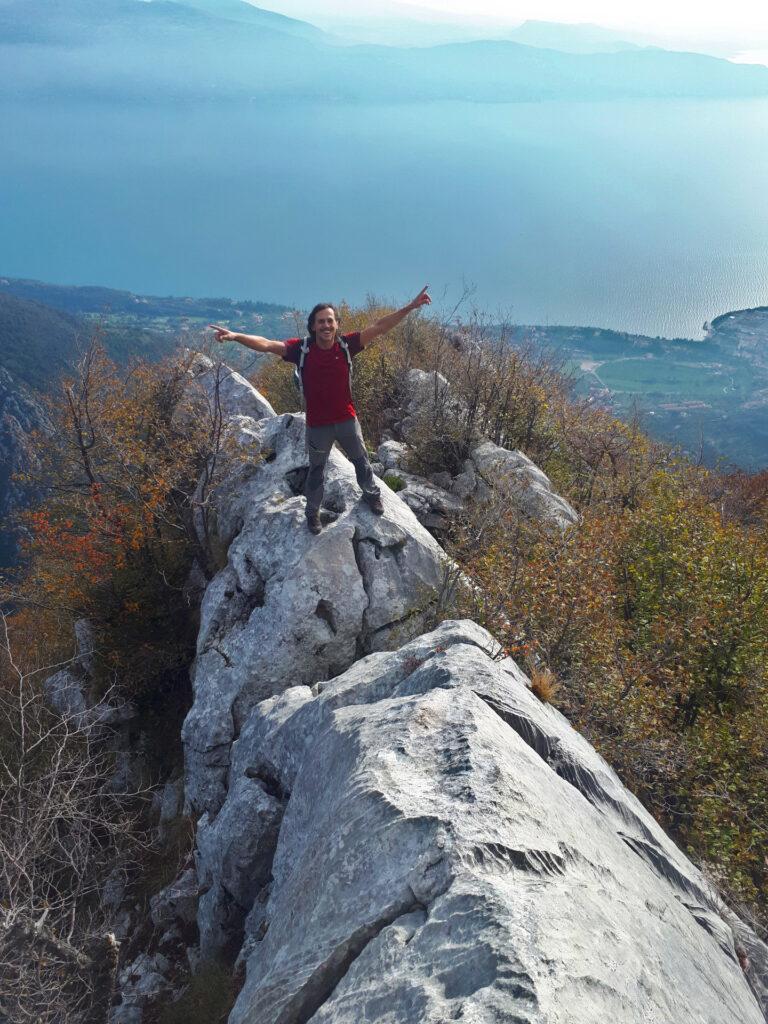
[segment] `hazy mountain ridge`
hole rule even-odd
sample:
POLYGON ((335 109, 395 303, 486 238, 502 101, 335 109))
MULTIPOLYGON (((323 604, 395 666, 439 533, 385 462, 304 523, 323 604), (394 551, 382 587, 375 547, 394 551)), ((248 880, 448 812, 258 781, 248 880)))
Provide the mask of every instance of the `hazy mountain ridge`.
POLYGON ((531 19, 506 34, 507 38, 529 46, 557 49, 563 52, 582 53, 614 52, 639 48, 639 44, 624 38, 620 33, 595 24, 585 23, 563 24, 531 19))
POLYGON ((83 38, 84 33, 100 32, 109 35, 128 30, 208 31, 226 26, 232 33, 240 25, 266 33, 275 32, 298 38, 322 38, 323 33, 310 24, 236 0, 150 0, 66 0, 53 9, 47 0, 13 0, 9 4, 0 6, 0 42, 58 42, 65 45, 90 44, 92 40, 83 38))
POLYGON ((364 45, 339 48, 311 26, 245 5, 218 6, 161 0, 148 3, 137 0, 68 0, 53 18, 43 0, 32 0, 0 8, 0 81, 11 96, 108 96, 118 99, 152 98, 273 97, 307 99, 322 96, 358 102, 457 99, 487 102, 548 99, 604 99, 675 96, 716 97, 768 95, 768 68, 733 64, 713 57, 651 49, 632 49, 611 53, 566 53, 506 40, 455 43, 423 48, 364 45), (34 51, 44 45, 45 61, 34 51))
MULTIPOLYGON (((98 331, 108 355, 121 364, 139 356, 156 359, 167 355, 190 337, 199 335, 209 322, 221 320, 244 331, 287 337, 297 334, 296 324, 287 307, 268 303, 215 298, 155 297, 105 287, 51 285, 38 281, 0 277, 0 366, 13 374, 14 378, 36 390, 42 390, 72 367, 82 346, 98 331)), ((227 346, 227 355, 241 368, 253 362, 252 354, 236 346, 227 346)))
POLYGON ((85 326, 80 318, 35 301, 6 294, 4 289, 0 286, 0 366, 11 373, 17 380, 35 388, 63 372, 67 364, 67 359, 75 349, 78 333, 85 326))
POLYGON ((140 295, 131 291, 100 286, 56 285, 30 279, 18 279, 5 277, 0 279, 0 294, 8 294, 72 313, 110 315, 135 312, 139 308, 144 316, 157 316, 186 317, 192 309, 200 316, 215 316, 238 309, 242 309, 261 314, 280 316, 287 311, 287 307, 277 304, 247 300, 234 300, 227 298, 199 298, 172 296, 156 296, 140 295))

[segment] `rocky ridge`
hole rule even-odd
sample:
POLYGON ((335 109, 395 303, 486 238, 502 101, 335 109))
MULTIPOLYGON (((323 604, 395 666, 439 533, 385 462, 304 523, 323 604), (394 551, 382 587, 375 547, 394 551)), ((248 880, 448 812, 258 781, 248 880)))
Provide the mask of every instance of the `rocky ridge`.
POLYGON ((31 443, 31 435, 35 432, 45 433, 49 428, 46 415, 40 403, 28 389, 18 383, 7 371, 0 367, 0 565, 11 565, 16 560, 19 533, 14 521, 16 514, 28 507, 31 497, 31 485, 21 478, 36 469, 37 461, 31 443))
MULTIPOLYGON (((585 740, 557 712, 534 697, 523 672, 482 628, 466 620, 429 625, 446 564, 444 552, 403 500, 383 485, 385 515, 377 518, 361 503, 351 467, 338 452, 329 459, 325 530, 315 539, 303 528, 303 424, 301 416, 276 416, 242 378, 233 375, 224 415, 242 453, 218 493, 215 538, 223 564, 204 592, 193 681, 195 699, 184 726, 186 809, 198 820, 194 863, 151 903, 155 937, 151 947, 124 968, 111 1024, 140 1024, 147 1006, 174 998, 168 951, 181 935, 191 972, 216 959, 245 974, 230 1024, 401 1024, 463 1020, 477 1022, 755 1024, 765 1019, 768 949, 740 922, 585 740)), ((517 453, 498 451, 484 465, 486 487, 498 461, 520 467, 517 453)), ((534 489, 498 474, 511 500, 534 489)), ((545 517, 542 482, 530 511, 545 517)), ((565 515, 562 498, 547 505, 565 515)))

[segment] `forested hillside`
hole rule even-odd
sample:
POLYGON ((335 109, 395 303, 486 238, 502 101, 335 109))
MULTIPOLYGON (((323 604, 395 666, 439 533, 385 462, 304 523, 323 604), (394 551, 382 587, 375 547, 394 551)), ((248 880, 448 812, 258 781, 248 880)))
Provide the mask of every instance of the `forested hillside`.
POLYGON ((18 380, 34 388, 39 388, 62 374, 73 354, 78 336, 84 329, 84 324, 78 318, 35 302, 17 298, 6 294, 0 289, 0 364, 18 380))
MULTIPOLYGON (((147 296, 96 286, 59 286, 31 280, 0 278, 0 364, 18 380, 41 391, 68 370, 93 337, 98 335, 107 353, 119 363, 126 364, 135 358, 160 360, 180 346, 202 344, 201 331, 212 321, 223 321, 242 330, 282 337, 297 333, 296 320, 286 307, 270 303, 220 298, 203 299, 147 296)), ((250 361, 241 348, 229 346, 226 353, 239 367, 250 361)))

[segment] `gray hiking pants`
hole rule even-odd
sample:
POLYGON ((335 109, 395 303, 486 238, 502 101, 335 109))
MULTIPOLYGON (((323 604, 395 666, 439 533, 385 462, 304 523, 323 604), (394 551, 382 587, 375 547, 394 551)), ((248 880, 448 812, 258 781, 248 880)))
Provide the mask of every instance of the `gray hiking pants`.
POLYGON ((309 470, 306 481, 305 492, 307 500, 307 513, 319 512, 323 496, 325 467, 333 444, 337 442, 354 466, 358 484, 366 498, 372 498, 378 496, 380 492, 376 484, 364 443, 359 422, 356 417, 338 423, 316 427, 306 427, 306 440, 309 459, 309 470))

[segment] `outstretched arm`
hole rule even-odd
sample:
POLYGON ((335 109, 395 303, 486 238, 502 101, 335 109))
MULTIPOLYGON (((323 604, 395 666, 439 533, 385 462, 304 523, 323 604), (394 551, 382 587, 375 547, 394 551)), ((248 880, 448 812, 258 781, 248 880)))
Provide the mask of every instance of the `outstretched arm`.
POLYGON ((412 301, 402 308, 381 318, 373 324, 361 331, 360 336, 361 347, 364 348, 376 339, 395 327, 406 318, 409 313, 422 306, 430 304, 431 300, 428 293, 426 285, 412 301))
POLYGON ((216 340, 220 342, 234 341, 248 348, 258 352, 264 352, 280 356, 285 355, 286 347, 285 342, 270 340, 260 336, 256 336, 233 332, 226 328, 218 325, 209 325, 216 333, 216 340))

